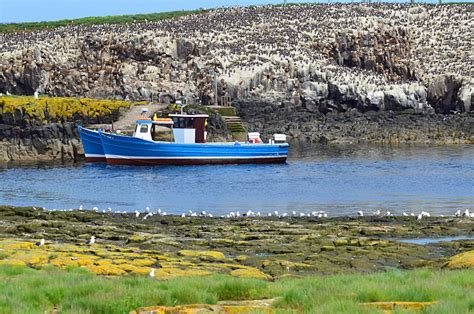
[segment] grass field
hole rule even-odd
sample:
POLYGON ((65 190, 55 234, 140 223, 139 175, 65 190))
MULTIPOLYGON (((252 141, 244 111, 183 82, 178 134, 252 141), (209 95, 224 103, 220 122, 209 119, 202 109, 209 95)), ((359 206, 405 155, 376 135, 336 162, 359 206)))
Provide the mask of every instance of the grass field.
POLYGON ((183 10, 181 11, 177 11, 157 13, 113 16, 89 17, 54 21, 36 22, 12 23, 0 24, 0 32, 32 31, 37 30, 49 29, 72 25, 87 25, 110 24, 122 24, 138 22, 155 21, 174 18, 191 14, 200 13, 204 12, 204 10, 197 10, 187 11, 183 10))
POLYGON ((374 311, 359 304, 363 302, 384 301, 440 301, 434 305, 424 309, 423 313, 472 313, 474 309, 474 270, 453 271, 434 271, 425 269, 413 271, 391 271, 368 275, 338 275, 325 277, 319 276, 300 278, 290 278, 272 282, 253 279, 241 279, 223 275, 216 275, 200 277, 178 278, 164 281, 143 277, 123 277, 111 278, 92 275, 81 268, 71 268, 64 270, 53 268, 45 268, 37 270, 22 266, 1 265, 0 273, 0 313, 42 313, 56 306, 63 313, 126 313, 141 306, 202 303, 213 304, 221 300, 247 300, 279 297, 273 306, 278 313, 366 313, 374 311))

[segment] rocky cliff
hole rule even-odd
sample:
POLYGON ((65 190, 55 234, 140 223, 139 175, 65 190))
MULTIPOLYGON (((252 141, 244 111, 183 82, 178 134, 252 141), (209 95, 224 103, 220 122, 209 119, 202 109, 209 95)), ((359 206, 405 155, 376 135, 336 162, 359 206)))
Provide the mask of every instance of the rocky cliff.
POLYGON ((471 111, 474 87, 473 76, 473 49, 472 45, 474 12, 473 5, 348 4, 276 6, 221 9, 160 22, 117 25, 73 26, 44 31, 0 34, 0 91, 16 94, 32 94, 36 91, 54 96, 73 96, 170 101, 185 95, 205 104, 214 104, 217 89, 217 101, 251 99, 313 103, 324 111, 344 111, 356 107, 359 111, 402 110, 411 109, 421 112, 471 111))

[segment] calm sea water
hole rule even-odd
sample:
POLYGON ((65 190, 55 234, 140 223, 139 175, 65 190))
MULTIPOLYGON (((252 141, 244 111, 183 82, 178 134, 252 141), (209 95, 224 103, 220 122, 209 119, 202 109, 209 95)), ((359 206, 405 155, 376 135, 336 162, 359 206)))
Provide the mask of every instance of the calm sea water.
POLYGON ((102 164, 10 164, 0 166, 0 204, 41 206, 51 209, 77 208, 82 204, 86 209, 96 206, 100 209, 129 210, 143 210, 148 206, 152 209, 160 208, 170 213, 179 214, 188 210, 205 210, 216 215, 238 210, 242 212, 249 210, 265 212, 276 210, 280 212, 325 210, 330 215, 354 215, 358 210, 371 211, 382 209, 400 214, 404 211, 418 212, 424 210, 439 214, 451 214, 458 209, 474 208, 474 146, 326 146, 293 144, 290 149, 290 157, 287 164, 277 165, 176 166, 147 167, 109 166, 102 164))

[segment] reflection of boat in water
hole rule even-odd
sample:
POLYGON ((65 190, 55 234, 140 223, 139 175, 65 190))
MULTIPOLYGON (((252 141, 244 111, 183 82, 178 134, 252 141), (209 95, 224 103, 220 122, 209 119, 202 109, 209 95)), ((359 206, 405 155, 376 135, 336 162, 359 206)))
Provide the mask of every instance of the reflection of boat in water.
POLYGON ((92 157, 100 155, 97 139, 101 142, 100 146, 108 164, 147 165, 156 165, 165 164, 180 165, 203 164, 232 164, 255 163, 282 163, 286 161, 289 146, 286 142, 286 136, 282 134, 276 134, 266 143, 262 143, 258 133, 249 133, 249 142, 221 143, 206 143, 206 125, 207 115, 172 114, 169 118, 152 120, 147 118, 137 120, 133 136, 128 136, 104 132, 100 130, 96 132, 80 127, 79 131, 83 140, 87 161, 95 161, 92 157), (162 138, 158 139, 158 135, 166 130, 168 134, 168 140, 162 138))

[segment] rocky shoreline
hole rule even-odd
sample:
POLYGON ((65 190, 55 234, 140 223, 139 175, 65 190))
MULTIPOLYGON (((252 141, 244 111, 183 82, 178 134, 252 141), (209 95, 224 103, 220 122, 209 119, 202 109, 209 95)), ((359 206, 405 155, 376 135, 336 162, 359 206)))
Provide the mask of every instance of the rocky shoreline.
POLYGON ((202 217, 150 216, 146 219, 133 213, 101 213, 81 210, 67 211, 45 211, 41 209, 3 206, 0 210, 0 243, 2 264, 15 263, 34 267, 47 264, 63 267, 70 265, 83 266, 99 274, 112 275, 131 273, 148 273, 150 265, 160 264, 158 275, 163 278, 178 275, 202 275, 214 273, 227 273, 237 276, 273 279, 289 276, 302 276, 314 274, 369 273, 389 268, 410 269, 421 267, 439 268, 447 266, 451 256, 474 249, 474 219, 467 217, 428 217, 418 220, 414 217, 374 216, 370 217, 306 218, 244 217, 232 219, 202 217), (439 242, 423 245, 400 242, 404 238, 441 238, 439 242), (34 241, 42 238, 46 239, 46 260, 39 257, 44 255, 41 249, 32 251, 34 241), (450 241, 443 241, 442 237, 463 236, 471 239, 450 241), (94 246, 88 246, 83 243, 93 235, 97 238, 94 246))
MULTIPOLYGON (((474 115, 466 113, 453 115, 435 114, 415 114, 395 112, 371 112, 362 114, 356 110, 340 113, 330 113, 324 114, 310 110, 302 106, 296 107, 288 103, 278 103, 241 101, 234 104, 248 131, 260 130, 264 137, 277 133, 287 134, 290 143, 300 143, 316 142, 330 145, 347 144, 431 144, 435 145, 444 144, 474 144, 474 115)), ((43 161, 83 161, 84 151, 74 122, 65 122, 42 125, 28 125, 24 126, 4 124, 0 124, 0 162, 43 161)), ((220 141, 232 138, 221 116, 216 113, 210 121, 209 127, 210 137, 220 141)))
POLYGON ((403 143, 424 144, 474 144, 474 114, 469 113, 449 115, 443 114, 414 114, 413 112, 373 111, 362 113, 355 109, 342 112, 333 112, 321 113, 321 105, 304 103, 297 105, 290 102, 267 102, 256 100, 236 101, 234 105, 249 130, 261 130, 267 135, 278 133, 288 134, 291 140, 295 140, 336 144, 355 144, 360 143, 399 144, 403 143))
POLYGON ((76 127, 74 123, 52 123, 52 124, 32 126, 20 126, 16 125, 0 124, 0 162, 4 162, 39 161, 62 161, 81 160, 84 155, 83 148, 76 127))

